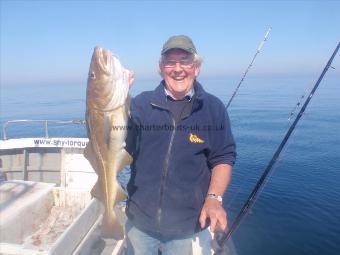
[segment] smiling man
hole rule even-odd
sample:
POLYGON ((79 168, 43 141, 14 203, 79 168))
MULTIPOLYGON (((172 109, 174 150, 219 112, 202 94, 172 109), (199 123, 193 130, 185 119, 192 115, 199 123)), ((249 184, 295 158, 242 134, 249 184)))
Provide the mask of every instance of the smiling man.
POLYGON ((160 73, 163 79, 158 87, 153 91, 143 92, 132 100, 128 134, 126 141, 128 151, 134 159, 131 168, 131 178, 128 184, 128 190, 129 196, 127 210, 128 219, 126 227, 127 255, 152 254, 157 255, 160 248, 163 255, 200 254, 211 254, 212 250, 210 246, 211 237, 210 233, 215 231, 218 226, 224 230, 227 226, 227 215, 222 205, 222 198, 230 180, 232 167, 236 159, 235 145, 231 130, 228 116, 223 103, 214 96, 206 92, 196 79, 200 71, 201 65, 201 60, 191 39, 183 35, 170 37, 163 46, 159 63, 160 73), (206 228, 210 227, 211 232, 206 228))
POLYGON ((162 76, 165 82, 167 91, 172 98, 176 100, 180 100, 193 89, 194 80, 199 73, 200 69, 200 63, 199 59, 194 60, 196 55, 192 54, 180 49, 171 49, 162 55, 160 63, 160 68, 162 76))

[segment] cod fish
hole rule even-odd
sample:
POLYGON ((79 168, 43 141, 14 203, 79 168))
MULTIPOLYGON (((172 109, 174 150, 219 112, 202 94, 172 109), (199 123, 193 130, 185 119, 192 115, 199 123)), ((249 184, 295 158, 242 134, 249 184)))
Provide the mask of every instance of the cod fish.
POLYGON ((87 85, 86 108, 86 124, 89 141, 84 151, 84 155, 88 160, 99 177, 91 192, 91 194, 102 202, 105 210, 103 216, 101 230, 102 237, 107 238, 113 238, 117 240, 123 239, 124 235, 123 229, 113 209, 116 204, 126 198, 126 194, 117 181, 117 174, 126 165, 130 164, 132 160, 131 156, 125 151, 126 126, 128 117, 129 99, 128 93, 129 89, 128 79, 129 71, 123 67, 118 59, 112 55, 111 51, 96 47, 93 53, 89 71, 89 75, 87 85))

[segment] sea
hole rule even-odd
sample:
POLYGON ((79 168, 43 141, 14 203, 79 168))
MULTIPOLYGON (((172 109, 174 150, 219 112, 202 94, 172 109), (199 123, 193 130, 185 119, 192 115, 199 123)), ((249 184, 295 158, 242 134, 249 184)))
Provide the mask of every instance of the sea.
MULTIPOLYGON (((254 204, 233 234, 232 239, 238 255, 340 255, 340 75, 330 70, 325 76, 292 134, 273 169, 260 191, 254 204)), ((243 83, 228 109, 233 132, 237 145, 238 158, 233 170, 232 180, 224 197, 224 206, 228 213, 230 227, 275 152, 318 78, 319 74, 289 75, 249 75, 243 83)), ((44 120, 65 120, 84 119, 86 90, 86 81, 75 82, 12 84, 1 84, 0 110, 1 140, 3 135, 3 124, 9 120, 25 119, 44 120)), ((206 90, 227 103, 239 81, 239 77, 202 78, 198 79, 206 90)), ((44 136, 43 124, 25 124, 8 126, 7 134, 9 138, 44 136)), ((56 137, 68 136, 77 137, 86 137, 85 127, 81 125, 61 125, 50 127, 49 135, 56 137)), ((131 91, 132 96, 146 90, 151 90, 158 85, 159 79, 139 80, 137 76, 131 91)))

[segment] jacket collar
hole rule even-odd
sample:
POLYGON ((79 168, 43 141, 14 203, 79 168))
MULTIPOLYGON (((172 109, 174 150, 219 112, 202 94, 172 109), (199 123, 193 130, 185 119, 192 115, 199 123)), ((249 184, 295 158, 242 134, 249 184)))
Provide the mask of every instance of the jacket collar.
MULTIPOLYGON (((167 95, 164 88, 165 88, 165 82, 163 79, 155 89, 150 103, 155 106, 164 109, 168 109, 167 102, 167 95)), ((190 115, 192 111, 196 111, 197 110, 202 106, 204 97, 206 93, 202 86, 199 82, 195 80, 193 86, 194 90, 194 94, 192 98, 193 102, 192 109, 189 114, 190 115)))
MULTIPOLYGON (((185 96, 182 100, 186 100, 190 101, 192 98, 194 94, 194 88, 191 88, 191 89, 185 96)), ((174 101, 176 99, 172 99, 174 98, 170 95, 170 92, 166 89, 168 88, 164 87, 165 94, 167 95, 167 98, 174 101)))

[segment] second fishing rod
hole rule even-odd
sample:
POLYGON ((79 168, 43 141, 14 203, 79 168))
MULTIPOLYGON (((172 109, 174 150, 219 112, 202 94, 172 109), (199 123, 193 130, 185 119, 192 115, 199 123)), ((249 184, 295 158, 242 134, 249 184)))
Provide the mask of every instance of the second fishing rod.
POLYGON ((294 121, 288 130, 280 144, 260 178, 246 201, 229 229, 221 234, 219 234, 217 238, 215 238, 213 245, 215 251, 215 255, 221 255, 225 254, 224 246, 227 241, 238 227, 253 205, 257 197, 258 193, 263 186, 281 153, 297 124, 301 118, 314 94, 323 78, 326 73, 331 66, 331 64, 338 51, 340 47, 340 43, 339 41, 332 55, 328 61, 317 81, 308 96, 305 102, 301 108, 294 121))

